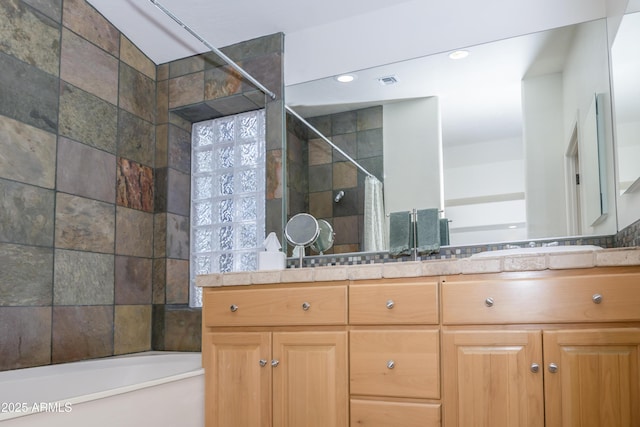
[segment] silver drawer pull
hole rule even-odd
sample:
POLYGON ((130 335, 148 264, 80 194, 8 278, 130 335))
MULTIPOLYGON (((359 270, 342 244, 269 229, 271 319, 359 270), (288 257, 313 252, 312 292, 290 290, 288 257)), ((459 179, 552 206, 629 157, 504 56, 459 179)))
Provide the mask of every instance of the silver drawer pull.
POLYGON ((265 367, 267 364, 267 360, 265 359, 261 359, 259 360, 259 364, 261 367, 265 367))
POLYGON ((548 369, 550 373, 556 373, 558 371, 558 367, 557 364, 553 363, 551 363, 548 365, 548 369))
POLYGON ((395 362, 393 360, 389 360, 388 362, 387 360, 387 365, 386 365, 388 369, 394 369, 395 365, 395 362))
POLYGON ((389 309, 393 309, 395 304, 393 300, 388 300, 386 303, 386 308, 389 309))
POLYGON ((233 303, 230 307, 230 311, 232 312, 236 312, 238 310, 238 306, 234 304, 233 303))
POLYGON ((491 297, 489 297, 485 299, 485 305, 488 307, 492 307, 494 304, 494 299, 491 297))
POLYGON ((271 366, 275 368, 276 366, 277 368, 279 364, 279 360, 275 359, 271 361, 271 366))
POLYGON ((307 302, 304 302, 302 305, 302 309, 305 311, 310 310, 308 309, 312 306, 307 302))
POLYGON ((592 297, 592 299, 593 303, 598 304, 600 304, 602 302, 603 296, 600 294, 594 294, 592 297))
POLYGON ((532 363, 530 367, 530 371, 533 373, 538 373, 539 371, 539 364, 535 363, 532 363))

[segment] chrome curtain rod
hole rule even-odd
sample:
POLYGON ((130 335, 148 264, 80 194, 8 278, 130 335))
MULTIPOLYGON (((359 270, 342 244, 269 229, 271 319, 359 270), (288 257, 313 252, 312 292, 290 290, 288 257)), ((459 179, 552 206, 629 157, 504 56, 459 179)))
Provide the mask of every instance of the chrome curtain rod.
POLYGON ((208 42, 185 24, 156 0, 150 0, 150 2, 197 39, 222 59, 235 70, 266 94, 273 99, 276 99, 276 95, 261 83, 222 52, 208 42))
MULTIPOLYGON (((272 99, 276 99, 276 95, 271 91, 222 52, 208 42, 185 24, 156 0, 148 0, 160 10, 222 59, 235 70, 257 87, 272 99)), ((287 110, 313 131, 333 148, 341 154, 348 160, 368 176, 373 177, 375 176, 369 172, 326 137, 297 113, 285 104, 286 111, 287 110)))
POLYGON ((285 105, 286 110, 290 112, 294 116, 313 131, 321 138, 353 164, 368 176, 375 178, 375 176, 369 172, 363 167, 326 137, 318 130, 287 105, 285 105))

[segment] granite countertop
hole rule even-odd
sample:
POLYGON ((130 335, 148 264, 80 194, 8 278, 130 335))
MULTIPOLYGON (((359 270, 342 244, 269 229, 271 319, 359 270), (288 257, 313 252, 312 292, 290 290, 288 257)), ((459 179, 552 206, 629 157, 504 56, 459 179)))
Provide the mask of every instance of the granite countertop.
POLYGON ((467 274, 549 270, 640 265, 640 247, 605 249, 594 251, 579 251, 563 253, 531 254, 522 254, 490 257, 432 260, 315 267, 305 268, 292 268, 281 270, 224 273, 201 275, 196 278, 196 286, 204 287, 305 282, 324 281, 357 280, 467 274))

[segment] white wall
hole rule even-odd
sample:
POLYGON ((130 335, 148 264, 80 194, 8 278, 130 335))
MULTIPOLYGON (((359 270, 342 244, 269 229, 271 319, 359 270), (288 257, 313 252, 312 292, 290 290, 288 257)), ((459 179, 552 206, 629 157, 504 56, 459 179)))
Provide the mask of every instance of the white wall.
POLYGON ((565 144, 563 124, 562 74, 556 73, 548 75, 524 79, 522 83, 524 121, 523 125, 526 166, 526 202, 528 238, 535 238, 567 235, 565 181, 565 144))
POLYGON ((384 105, 383 110, 384 170, 384 196, 386 213, 436 207, 441 207, 441 176, 440 155, 441 139, 439 106, 438 99, 434 98, 423 98, 384 105))

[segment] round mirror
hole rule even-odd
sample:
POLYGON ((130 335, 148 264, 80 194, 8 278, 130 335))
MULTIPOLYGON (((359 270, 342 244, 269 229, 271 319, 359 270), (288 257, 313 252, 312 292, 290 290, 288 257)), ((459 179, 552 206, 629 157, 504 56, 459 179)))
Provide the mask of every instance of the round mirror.
POLYGON ((332 247, 334 240, 335 232, 334 234, 333 229, 330 223, 323 219, 318 220, 319 232, 318 236, 315 240, 311 245, 311 249, 317 252, 322 255, 324 251, 325 251, 332 247))
POLYGON ((306 247, 313 243, 318 237, 320 230, 318 222, 312 215, 305 213, 300 213, 293 216, 287 223, 284 230, 287 241, 296 246, 301 246, 306 247))

